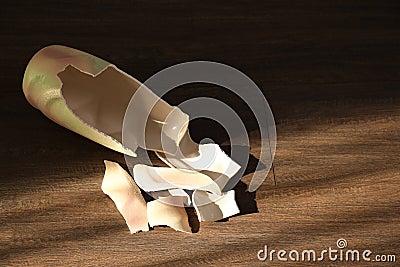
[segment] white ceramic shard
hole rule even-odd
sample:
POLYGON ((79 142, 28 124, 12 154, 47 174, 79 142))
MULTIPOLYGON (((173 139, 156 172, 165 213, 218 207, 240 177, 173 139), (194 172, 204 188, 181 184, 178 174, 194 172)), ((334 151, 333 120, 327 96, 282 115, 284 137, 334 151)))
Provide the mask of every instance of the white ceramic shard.
POLYGON ((131 233, 135 233, 139 231, 149 231, 147 216, 147 206, 139 188, 137 186, 130 175, 117 163, 104 160, 106 169, 101 188, 103 192, 110 197, 125 220, 131 233))
POLYGON ((235 191, 231 190, 225 193, 221 196, 215 195, 204 191, 196 190, 193 194, 192 198, 193 204, 198 216, 198 221, 217 221, 234 215, 240 212, 235 200, 235 191))
POLYGON ((241 166, 234 161, 220 148, 218 144, 199 144, 199 155, 195 157, 187 157, 179 156, 179 154, 173 155, 166 155, 162 153, 156 152, 157 156, 165 163, 169 166, 182 169, 191 169, 199 171, 209 171, 213 172, 220 173, 230 178, 232 177, 240 170, 241 166))
POLYGON ((174 189, 182 189, 193 190, 197 189, 211 192, 219 195, 221 194, 221 190, 217 183, 212 180, 209 176, 195 171, 175 169, 176 168, 162 167, 152 167, 140 164, 138 164, 133 167, 134 178, 136 182, 141 188, 147 192, 174 189))
MULTIPOLYGON (((166 204, 159 200, 155 200, 147 203, 147 215, 149 223, 151 227, 158 226, 168 226, 172 228, 177 231, 183 231, 181 232, 192 233, 191 228, 189 224, 188 217, 185 208, 181 206, 177 205, 172 205, 166 204)), ((182 204, 183 199, 177 196, 176 200, 182 204)), ((175 201, 170 199, 168 202, 175 201)))

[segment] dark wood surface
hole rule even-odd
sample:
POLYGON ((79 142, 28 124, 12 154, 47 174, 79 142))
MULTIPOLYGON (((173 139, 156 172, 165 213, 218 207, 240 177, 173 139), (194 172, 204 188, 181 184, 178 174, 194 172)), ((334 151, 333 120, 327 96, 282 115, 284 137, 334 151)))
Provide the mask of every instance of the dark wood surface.
MULTIPOLYGON (((336 246, 336 239, 345 238, 350 249, 368 249, 377 254, 396 254, 399 261, 400 235, 400 101, 400 1, 284 1, 239 2, 228 3, 169 1, 95 1, 91 2, 45 1, 20 4, 15 2, 3 3, 0 9, 1 45, 0 78, 2 84, 0 114, 2 122, 0 196, 0 265, 69 266, 84 266, 229 265, 233 266, 282 265, 282 261, 258 262, 256 253, 266 245, 274 249, 323 249, 336 246), (278 140, 275 167, 277 186, 273 185, 271 174, 255 195, 258 212, 234 217, 224 222, 202 223, 198 233, 190 235, 176 232, 169 228, 157 227, 153 231, 131 235, 111 201, 100 190, 104 170, 103 159, 124 163, 123 156, 89 141, 53 123, 26 102, 21 86, 24 69, 31 56, 40 48, 51 44, 64 44, 101 56, 141 80, 169 65, 191 60, 211 60, 228 64, 245 72, 263 89, 277 120, 278 140)), ((223 99, 240 113, 251 133, 252 155, 258 159, 259 142, 248 112, 235 98, 219 88, 202 85, 193 85, 180 88, 165 98, 173 105, 194 96, 205 95, 223 99)), ((190 126, 195 139, 210 135, 223 145, 224 140, 210 130, 212 125, 202 122, 190 126)), ((324 262, 325 265, 344 266, 344 262, 324 262)), ((242 181, 249 182, 250 172, 242 181)))

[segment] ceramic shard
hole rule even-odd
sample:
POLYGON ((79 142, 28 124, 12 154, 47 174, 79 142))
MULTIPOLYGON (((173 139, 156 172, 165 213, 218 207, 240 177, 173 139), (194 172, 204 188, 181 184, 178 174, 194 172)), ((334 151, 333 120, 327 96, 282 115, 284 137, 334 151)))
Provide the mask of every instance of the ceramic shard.
POLYGON ((184 169, 191 169, 199 171, 209 171, 222 174, 230 178, 234 176, 240 169, 240 165, 235 162, 228 156, 225 153, 217 144, 199 144, 199 155, 194 157, 185 157, 181 154, 171 155, 165 155, 167 154, 156 152, 157 156, 165 163, 169 166, 172 167, 184 169))
POLYGON ((26 68, 23 80, 23 91, 29 103, 38 109, 53 121, 104 146, 131 156, 136 156, 135 151, 137 147, 174 154, 183 139, 182 144, 190 154, 197 155, 198 147, 190 138, 187 128, 189 117, 178 108, 171 106, 157 96, 136 79, 120 70, 109 62, 84 52, 68 47, 56 45, 43 48, 33 56, 26 68), (137 101, 135 107, 139 111, 137 124, 142 121, 142 125, 135 125, 134 129, 143 128, 140 132, 131 133, 129 145, 122 144, 122 128, 125 112, 134 94, 137 101), (169 141, 168 146, 163 147, 160 141, 166 137, 169 141), (140 112, 148 115, 144 119, 140 112))
POLYGON ((131 176, 117 163, 109 161, 104 161, 105 163, 106 169, 101 188, 103 192, 110 197, 125 220, 131 233, 135 233, 139 231, 149 231, 147 216, 147 206, 139 188, 137 186, 131 176))
POLYGON ((193 190, 197 189, 211 192, 215 194, 221 194, 221 190, 217 183, 212 180, 209 176, 195 171, 184 170, 166 167, 152 167, 140 164, 138 164, 133 167, 134 178, 137 184, 144 190, 148 192, 151 191, 157 191, 173 189, 182 189, 193 190))
POLYGON ((189 224, 188 217, 186 211, 184 207, 179 205, 183 205, 183 199, 180 197, 171 197, 176 199, 174 200, 170 199, 165 201, 170 202, 176 202, 177 205, 172 205, 164 203, 159 200, 155 200, 147 203, 147 216, 151 227, 158 226, 168 226, 176 230, 188 233, 192 232, 189 224))
POLYGON ((193 204, 196 210, 198 217, 199 221, 217 221, 234 215, 240 212, 235 200, 235 191, 231 190, 225 193, 221 196, 215 195, 204 191, 196 190, 193 194, 192 198, 193 204))

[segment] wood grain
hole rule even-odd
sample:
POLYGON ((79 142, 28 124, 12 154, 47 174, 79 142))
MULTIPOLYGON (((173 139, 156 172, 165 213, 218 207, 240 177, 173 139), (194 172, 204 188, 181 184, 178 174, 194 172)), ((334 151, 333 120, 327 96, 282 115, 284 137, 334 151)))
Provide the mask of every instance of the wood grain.
MULTIPOLYGON (((377 254, 399 254, 400 242, 400 92, 400 5, 398 1, 261 1, 250 4, 240 1, 232 3, 161 1, 98 1, 94 2, 44 1, 29 4, 5 3, 0 10, 2 60, 0 64, 2 85, 0 114, 2 120, 0 196, 0 266, 189 266, 193 265, 240 266, 283 265, 280 261, 258 262, 257 253, 266 244, 272 249, 323 249, 336 246, 336 239, 345 238, 350 249, 368 249, 377 254), (142 81, 162 68, 184 61, 204 59, 227 63, 245 72, 261 87, 271 106, 277 122, 278 139, 275 167, 277 186, 273 184, 271 173, 255 195, 258 212, 233 217, 224 222, 202 223, 198 233, 191 235, 178 233, 169 228, 159 227, 149 232, 130 235, 127 227, 109 198, 102 193, 100 187, 104 171, 103 159, 124 163, 123 156, 91 142, 54 124, 27 103, 22 93, 21 82, 26 63, 36 50, 53 43, 69 45, 102 56, 142 81)), ((250 132, 252 160, 258 159, 260 146, 254 118, 239 99, 222 89, 214 86, 196 84, 179 88, 165 98, 173 104, 200 95, 222 99, 238 112, 250 132)), ((222 128, 214 132, 209 121, 194 121, 191 130, 196 139, 208 136, 227 146, 222 128)), ((243 192, 243 184, 238 187, 244 206, 253 206, 252 197, 243 192)), ((366 262, 350 263, 325 261, 324 265, 355 265, 366 266, 366 262)), ((248 185, 251 171, 241 180, 248 185)), ((392 262, 381 266, 395 266, 392 262)))

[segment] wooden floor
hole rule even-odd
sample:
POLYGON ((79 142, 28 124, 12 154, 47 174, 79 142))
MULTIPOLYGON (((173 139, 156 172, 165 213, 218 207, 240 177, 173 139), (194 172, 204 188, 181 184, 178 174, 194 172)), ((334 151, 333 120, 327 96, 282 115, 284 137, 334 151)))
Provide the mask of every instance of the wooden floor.
MULTIPOLYGON (((395 254, 400 262, 400 2, 394 1, 282 1, 239 2, 222 4, 208 3, 121 1, 71 4, 67 1, 34 3, 26 6, 15 3, 3 4, 0 13, 2 59, 0 63, 2 137, 0 143, 0 266, 175 266, 188 265, 247 266, 287 265, 277 260, 260 262, 256 253, 267 245, 269 249, 300 250, 337 248, 336 241, 340 238, 347 240, 348 249, 371 250, 374 254, 395 254), (243 208, 250 214, 236 216, 224 222, 201 223, 198 233, 187 235, 162 226, 148 232, 130 235, 127 227, 110 199, 102 193, 100 187, 104 172, 103 159, 124 163, 123 156, 100 146, 64 129, 50 121, 26 102, 21 87, 23 72, 29 58, 41 47, 55 43, 69 45, 105 58, 142 81, 166 66, 190 60, 214 60, 231 65, 246 73, 261 87, 273 110, 277 124, 278 141, 275 163, 276 187, 270 174, 254 196, 245 192, 243 183, 236 188, 243 208)), ((172 105, 194 96, 205 95, 224 100, 235 109, 246 122, 251 138, 252 159, 257 161, 260 145, 251 115, 236 98, 220 88, 198 84, 181 88, 165 97, 172 105)), ((193 122, 190 130, 196 139, 209 135, 222 144, 226 144, 222 134, 211 131, 211 123, 193 122)), ((378 263, 326 261, 324 265, 345 265, 376 266, 378 263)), ((252 171, 241 179, 247 185, 252 171)), ((381 263, 381 266, 395 266, 395 263, 381 263)), ((298 266, 319 264, 304 262, 298 266)))

